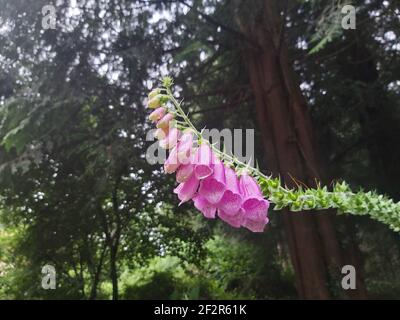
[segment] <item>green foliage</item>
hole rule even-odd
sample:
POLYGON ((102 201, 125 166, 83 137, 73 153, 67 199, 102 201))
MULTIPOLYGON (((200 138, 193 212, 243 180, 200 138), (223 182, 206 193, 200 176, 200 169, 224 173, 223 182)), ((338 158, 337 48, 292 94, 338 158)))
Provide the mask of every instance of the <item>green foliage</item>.
POLYGON ((244 299, 265 298, 287 298, 295 295, 293 286, 291 284, 293 274, 291 270, 284 270, 281 265, 276 265, 271 253, 268 253, 271 259, 265 260, 266 255, 263 248, 243 239, 239 240, 233 237, 219 236, 208 241, 206 245, 207 251, 206 259, 199 266, 183 263, 180 258, 168 256, 150 260, 148 264, 133 271, 126 270, 121 277, 123 295, 123 299, 244 299))
MULTIPOLYGON (((343 30, 341 24, 341 19, 342 17, 341 10, 344 5, 352 3, 350 1, 346 1, 336 0, 327 5, 322 5, 322 11, 316 23, 315 28, 316 29, 310 40, 310 44, 314 44, 312 48, 309 52, 309 54, 314 54, 326 47, 326 45, 342 35, 343 30)), ((313 1, 312 4, 315 7, 321 6, 317 1, 313 1)))
POLYGON ((222 236, 217 236, 207 243, 209 254, 204 268, 211 279, 215 279, 220 292, 225 292, 236 297, 247 298, 260 298, 264 299, 277 298, 289 298, 295 296, 295 290, 292 283, 293 279, 293 270, 287 267, 285 261, 281 261, 277 252, 265 242, 263 246, 259 244, 254 244, 243 238, 238 238, 222 236))

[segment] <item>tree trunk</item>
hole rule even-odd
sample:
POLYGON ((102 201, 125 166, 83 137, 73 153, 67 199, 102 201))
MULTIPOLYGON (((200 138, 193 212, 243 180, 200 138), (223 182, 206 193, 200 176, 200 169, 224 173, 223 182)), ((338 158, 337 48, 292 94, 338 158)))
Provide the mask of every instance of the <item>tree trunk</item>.
POLYGON ((117 246, 112 246, 110 249, 110 275, 112 283, 112 299, 114 300, 118 300, 119 296, 118 281, 117 262, 117 246))
MULTIPOLYGON (((272 172, 281 174, 283 182, 290 187, 295 183, 289 178, 288 173, 305 182, 305 178, 301 160, 295 139, 296 135, 293 126, 293 120, 288 109, 289 105, 288 97, 284 90, 276 57, 272 57, 271 52, 266 51, 265 53, 257 53, 253 52, 249 55, 248 62, 251 82, 256 101, 257 114, 267 156, 267 162, 272 172)), ((329 295, 326 285, 326 278, 318 234, 316 228, 315 217, 306 213, 284 213, 284 222, 290 253, 296 276, 296 286, 300 298, 311 298, 328 299, 329 295)))
POLYGON ((100 281, 100 277, 103 266, 104 257, 106 252, 106 248, 105 246, 102 250, 96 269, 95 267, 93 278, 91 290, 89 298, 89 300, 95 300, 97 297, 97 293, 98 285, 100 281))
MULTIPOLYGON (((119 291, 118 288, 118 275, 117 260, 117 256, 119 244, 121 228, 121 224, 119 222, 117 225, 115 231, 110 231, 111 227, 109 224, 106 213, 105 213, 100 206, 99 211, 101 220, 106 238, 106 244, 108 248, 110 253, 109 257, 110 269, 110 276, 112 284, 112 300, 118 300, 119 291)), ((113 195, 113 201, 115 198, 113 195)), ((115 204, 114 207, 118 207, 115 204)), ((120 219, 117 221, 120 222, 120 219)))
MULTIPOLYGON (((247 47, 245 52, 251 84, 255 98, 259 126, 261 130, 268 167, 274 173, 281 176, 283 183, 290 187, 296 187, 298 183, 292 180, 292 176, 308 186, 315 186, 316 180, 321 181, 320 167, 315 147, 311 123, 306 103, 301 93, 288 57, 287 49, 283 42, 281 17, 274 7, 272 1, 265 1, 261 19, 256 21, 251 25, 245 21, 241 25, 242 29, 256 45, 247 47)), ((295 270, 297 290, 300 298, 307 299, 331 299, 327 284, 328 280, 328 262, 339 274, 343 260, 330 213, 318 214, 314 212, 307 212, 291 213, 285 212, 283 218, 292 262, 295 270)))

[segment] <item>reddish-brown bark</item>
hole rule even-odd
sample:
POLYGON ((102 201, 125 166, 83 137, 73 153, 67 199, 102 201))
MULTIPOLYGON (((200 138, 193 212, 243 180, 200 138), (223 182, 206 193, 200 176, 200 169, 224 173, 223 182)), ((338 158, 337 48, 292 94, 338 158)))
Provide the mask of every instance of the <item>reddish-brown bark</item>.
MULTIPOLYGON (((321 166, 317 155, 310 116, 288 56, 288 51, 283 40, 280 16, 272 6, 272 1, 266 1, 262 19, 251 23, 239 23, 242 29, 255 45, 246 46, 245 53, 251 85, 254 93, 258 122, 262 135, 267 165, 272 172, 281 176, 283 183, 290 187, 295 187, 294 177, 309 186, 315 186, 315 181, 321 179, 321 166)), ((291 259, 296 273, 296 285, 300 299, 328 299, 332 297, 327 287, 329 270, 338 276, 343 265, 342 251, 336 236, 332 215, 328 213, 305 212, 293 213, 285 212, 283 218, 291 259)), ((365 297, 364 291, 350 293, 350 297, 365 297)))

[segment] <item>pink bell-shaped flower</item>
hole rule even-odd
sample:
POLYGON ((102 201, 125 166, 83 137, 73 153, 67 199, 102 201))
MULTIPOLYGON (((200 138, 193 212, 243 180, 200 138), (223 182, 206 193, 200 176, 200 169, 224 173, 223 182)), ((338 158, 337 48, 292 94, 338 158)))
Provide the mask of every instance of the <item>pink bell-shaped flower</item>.
POLYGON ((177 153, 177 147, 174 147, 171 151, 168 158, 164 164, 164 169, 166 173, 170 174, 174 172, 179 168, 180 164, 178 160, 177 153))
POLYGON ((255 220, 243 218, 242 226, 247 228, 248 229, 253 232, 263 232, 266 224, 268 224, 269 220, 268 217, 263 218, 265 219, 255 221, 255 220))
POLYGON ((195 195, 197 191, 199 185, 199 181, 194 174, 185 182, 180 184, 174 189, 174 193, 176 193, 181 201, 179 205, 192 199, 195 195))
POLYGON ((234 216, 240 210, 242 203, 242 197, 240 193, 239 184, 239 180, 235 171, 235 170, 229 167, 225 166, 225 179, 226 189, 223 195, 221 200, 218 205, 218 208, 223 211, 225 214, 234 216))
POLYGON ((192 159, 190 159, 191 153, 192 155, 193 143, 193 133, 190 131, 185 131, 182 135, 179 142, 178 153, 178 158, 180 163, 185 164, 189 163, 192 159))
POLYGON ((218 211, 218 215, 220 219, 232 226, 232 227, 239 228, 242 226, 243 220, 243 209, 241 209, 237 212, 234 214, 231 213, 229 214, 224 211, 220 209, 218 211))
POLYGON ((264 199, 260 187, 253 177, 249 176, 246 172, 241 177, 239 182, 240 190, 241 194, 243 198, 242 209, 244 210, 243 219, 243 226, 254 232, 262 232, 264 228, 265 224, 267 224, 269 220, 268 221, 267 215, 269 206, 269 202, 264 199))
POLYGON ((191 176, 193 173, 194 168, 193 164, 187 163, 189 164, 184 164, 180 166, 177 172, 176 176, 176 180, 178 183, 182 183, 187 181, 191 176))
POLYGON ((202 213, 206 218, 213 219, 215 218, 217 209, 214 205, 208 202, 202 195, 198 194, 193 198, 193 199, 195 207, 200 211, 202 212, 202 213))
POLYGON ((207 143, 202 143, 196 151, 195 156, 195 165, 194 172, 197 178, 200 180, 204 179, 210 176, 213 172, 212 155, 212 151, 210 147, 207 143))
POLYGON ((220 202, 220 201, 223 196, 226 189, 225 184, 225 168, 223 164, 220 160, 214 160, 213 173, 208 177, 201 181, 199 189, 199 194, 207 200, 210 204, 215 205, 220 202))

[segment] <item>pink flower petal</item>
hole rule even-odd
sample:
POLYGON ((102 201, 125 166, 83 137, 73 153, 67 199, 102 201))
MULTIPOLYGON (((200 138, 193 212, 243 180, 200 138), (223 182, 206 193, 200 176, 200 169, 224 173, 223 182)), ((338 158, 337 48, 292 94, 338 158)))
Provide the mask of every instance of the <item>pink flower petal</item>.
POLYGON ((248 219, 256 221, 260 221, 264 220, 267 216, 269 206, 269 202, 267 200, 260 198, 249 198, 243 202, 242 207, 245 213, 244 215, 246 219, 248 219))
POLYGON ((196 165, 195 169, 195 173, 198 178, 199 179, 203 179, 211 175, 212 174, 212 170, 211 166, 205 165, 196 165))
POLYGON ((234 215, 230 215, 226 213, 222 210, 218 210, 218 215, 221 219, 222 220, 227 223, 233 227, 238 228, 242 225, 243 218, 242 214, 242 210, 241 210, 234 215))
POLYGON ((193 198, 197 191, 199 185, 199 181, 194 174, 185 182, 180 184, 174 190, 174 194, 175 192, 178 196, 179 200, 181 200, 180 205, 183 203, 188 201, 193 198))
POLYGON ((171 151, 168 158, 164 164, 164 169, 166 173, 170 174, 174 172, 179 168, 180 164, 178 161, 177 153, 177 149, 175 146, 171 151))
POLYGON ((231 190, 226 190, 221 200, 218 204, 218 208, 227 213, 230 214, 234 215, 235 214, 240 210, 242 202, 242 198, 240 194, 232 192, 231 190))
POLYGON ((191 162, 191 157, 193 145, 193 137, 192 133, 187 133, 187 132, 182 135, 182 136, 179 142, 178 146, 178 158, 181 163, 184 164, 191 162))
POLYGON ((263 197, 260 187, 255 179, 247 174, 248 173, 243 173, 241 177, 240 178, 239 184, 241 193, 245 199, 249 197, 263 197))
POLYGON ((160 141, 160 147, 167 149, 170 149, 176 146, 181 133, 176 127, 170 129, 168 134, 166 138, 160 141))
POLYGON ((186 129, 183 134, 181 138, 180 137, 180 142, 185 143, 193 143, 193 132, 190 130, 188 130, 186 129))
POLYGON ((269 207, 269 202, 263 198, 261 189, 256 180, 245 173, 241 176, 239 184, 241 194, 244 199, 242 204, 242 208, 244 212, 243 217, 243 226, 250 230, 254 232, 262 232, 265 226, 269 221, 267 216, 269 207))
POLYGON ((208 200, 212 204, 217 204, 221 199, 225 191, 225 170, 224 166, 222 162, 218 160, 219 161, 215 161, 215 164, 213 168, 213 174, 201 181, 199 192, 202 196, 208 200))
POLYGON ((220 201, 225 191, 225 184, 211 177, 209 177, 201 181, 200 187, 199 189, 199 193, 211 203, 215 205, 220 201))
POLYGON ((202 212, 205 217, 210 219, 214 219, 216 215, 216 207, 208 202, 205 198, 198 194, 193 198, 193 199, 195 207, 200 211, 202 212))
POLYGON ((242 197, 239 190, 239 181, 237 177, 236 172, 231 168, 225 166, 225 178, 226 190, 221 200, 218 205, 221 210, 228 214, 233 215, 237 213, 241 207, 242 201, 242 197))
POLYGON ((269 220, 266 216, 265 219, 256 221, 249 219, 243 219, 242 225, 248 229, 253 232, 263 232, 266 224, 268 224, 269 220))
POLYGON ((227 166, 225 166, 225 177, 227 188, 233 192, 234 193, 240 193, 239 184, 239 180, 235 171, 231 168, 227 166))
POLYGON ((186 181, 190 178, 193 173, 194 167, 193 165, 189 163, 190 164, 184 164, 180 166, 177 172, 176 176, 176 180, 178 183, 182 183, 186 181))
POLYGON ((194 171, 196 176, 199 180, 204 179, 208 177, 213 173, 212 156, 212 151, 208 144, 206 143, 202 143, 196 151, 196 158, 195 171, 194 171))

